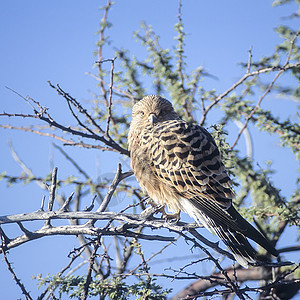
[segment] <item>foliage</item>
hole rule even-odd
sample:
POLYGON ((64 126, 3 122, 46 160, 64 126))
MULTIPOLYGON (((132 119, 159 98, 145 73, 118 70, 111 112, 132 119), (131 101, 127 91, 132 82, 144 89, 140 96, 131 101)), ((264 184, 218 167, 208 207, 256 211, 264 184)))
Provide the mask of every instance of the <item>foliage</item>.
MULTIPOLYGON (((170 293, 171 289, 162 290, 162 288, 155 283, 155 278, 151 278, 150 282, 147 282, 142 279, 136 284, 128 285, 118 277, 103 280, 96 275, 90 284, 90 290, 89 296, 99 296, 101 299, 107 297, 112 300, 127 299, 131 296, 135 296, 135 299, 161 300, 166 299, 166 294, 170 293)), ((49 288, 50 293, 54 292, 55 288, 59 286, 59 293, 60 297, 66 294, 70 298, 81 299, 84 294, 84 288, 86 280, 85 276, 76 276, 72 275, 67 277, 58 275, 52 276, 47 276, 44 278, 37 278, 40 282, 39 287, 50 283, 49 288)))

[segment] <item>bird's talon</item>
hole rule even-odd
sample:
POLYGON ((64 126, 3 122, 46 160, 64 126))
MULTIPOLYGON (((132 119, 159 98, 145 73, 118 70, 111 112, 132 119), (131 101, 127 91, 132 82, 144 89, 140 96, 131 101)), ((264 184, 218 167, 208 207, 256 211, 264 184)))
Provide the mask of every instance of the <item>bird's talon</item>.
POLYGON ((163 213, 162 211, 162 218, 166 220, 168 222, 173 223, 177 223, 180 219, 180 212, 178 212, 173 214, 169 214, 164 211, 163 213))

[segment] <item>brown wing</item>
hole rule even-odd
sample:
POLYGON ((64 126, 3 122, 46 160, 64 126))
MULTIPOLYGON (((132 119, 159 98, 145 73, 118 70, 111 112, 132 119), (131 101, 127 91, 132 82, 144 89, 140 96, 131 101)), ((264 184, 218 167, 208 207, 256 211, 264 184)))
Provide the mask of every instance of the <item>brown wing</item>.
POLYGON ((174 185, 176 189, 179 193, 183 193, 190 198, 194 196, 205 196, 212 199, 224 208, 228 208, 231 204, 231 199, 235 196, 231 188, 231 183, 221 159, 219 151, 211 135, 202 127, 195 125, 189 124, 181 120, 174 120, 172 121, 164 122, 153 129, 152 137, 153 141, 147 141, 150 145, 151 160, 158 176, 168 183, 174 185))

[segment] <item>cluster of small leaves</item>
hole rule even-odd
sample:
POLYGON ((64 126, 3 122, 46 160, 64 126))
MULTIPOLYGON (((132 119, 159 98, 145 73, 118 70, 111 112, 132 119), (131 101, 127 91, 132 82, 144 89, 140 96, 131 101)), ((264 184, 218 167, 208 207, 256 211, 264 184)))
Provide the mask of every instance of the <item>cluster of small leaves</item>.
MULTIPOLYGON (((215 141, 217 146, 218 146, 222 159, 223 162, 229 174, 233 177, 235 173, 234 174, 233 169, 235 166, 235 162, 234 158, 236 155, 236 151, 232 150, 230 147, 229 143, 227 141, 228 132, 224 131, 224 126, 221 124, 217 124, 212 126, 213 130, 211 134, 215 141)), ((235 185, 239 185, 236 182, 235 185)))
POLYGON ((283 147, 291 148, 295 155, 296 155, 296 159, 300 159, 300 127, 299 123, 293 123, 288 119, 284 121, 279 121, 279 118, 274 117, 270 111, 263 111, 262 109, 258 109, 257 114, 257 120, 255 124, 259 129, 265 131, 269 133, 277 133, 279 136, 283 147))
MULTIPOLYGON (((89 286, 89 296, 98 296, 100 299, 125 300, 131 296, 135 296, 135 299, 164 300, 171 291, 171 289, 164 289, 155 283, 155 278, 152 278, 149 283, 141 279, 139 282, 129 285, 122 280, 120 276, 104 280, 95 275, 89 286)), ((84 293, 86 278, 83 276, 62 276, 60 275, 50 276, 49 275, 44 278, 38 278, 39 282, 39 289, 44 285, 49 285, 48 290, 53 293, 57 288, 60 296, 66 295, 70 298, 81 299, 84 293)))
POLYGON ((270 177, 273 172, 271 169, 263 169, 255 170, 251 161, 247 158, 246 158, 236 160, 235 174, 241 181, 241 192, 239 191, 236 202, 240 204, 245 200, 245 196, 250 192, 254 203, 251 207, 246 209, 245 207, 240 208, 240 211, 250 218, 253 216, 257 216, 262 221, 260 225, 266 224, 270 224, 274 226, 268 226, 267 232, 272 233, 276 232, 278 230, 277 223, 282 221, 286 221, 290 224, 299 225, 299 215, 300 203, 292 200, 288 201, 281 194, 280 190, 275 187, 271 181, 270 177), (272 216, 272 218, 265 218, 268 216, 272 216))
MULTIPOLYGON (((298 160, 300 157, 300 127, 299 123, 294 123, 289 119, 283 120, 285 121, 280 121, 279 118, 274 116, 270 110, 266 110, 261 108, 258 108, 254 117, 252 117, 251 122, 262 131, 264 131, 270 134, 276 134, 279 136, 281 143, 283 147, 291 148, 295 155, 298 160)), ((226 124, 229 120, 243 120, 245 116, 248 116, 254 108, 255 106, 253 101, 246 99, 242 99, 234 95, 229 96, 231 97, 227 97, 221 106, 224 112, 224 116, 221 121, 222 124, 226 124)))

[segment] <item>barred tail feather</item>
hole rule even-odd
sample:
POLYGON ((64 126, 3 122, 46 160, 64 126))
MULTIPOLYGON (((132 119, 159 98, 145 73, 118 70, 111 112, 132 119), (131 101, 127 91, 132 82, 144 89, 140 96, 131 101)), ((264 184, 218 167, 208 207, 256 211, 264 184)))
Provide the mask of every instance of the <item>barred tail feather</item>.
POLYGON ((246 268, 248 268, 249 264, 254 264, 256 261, 256 253, 257 253, 245 237, 241 234, 237 232, 232 231, 227 228, 219 227, 214 227, 213 230, 229 249, 232 253, 239 264, 246 268))
POLYGON ((262 235, 262 233, 257 230, 240 215, 232 205, 228 210, 228 212, 235 220, 237 224, 241 227, 241 231, 243 232, 243 235, 251 239, 261 246, 274 256, 278 256, 278 252, 277 251, 266 237, 262 235))
POLYGON ((275 256, 279 255, 276 250, 264 236, 249 223, 231 206, 226 212, 229 212, 232 219, 227 223, 220 219, 210 217, 207 212, 205 213, 200 209, 195 206, 192 202, 185 198, 181 198, 182 207, 184 207, 184 211, 186 212, 198 222, 200 221, 208 230, 215 233, 224 243, 232 253, 239 264, 246 268, 250 265, 256 263, 256 250, 251 245, 247 239, 247 237, 253 240, 275 256), (232 222, 234 222, 234 226, 232 226, 232 222))

